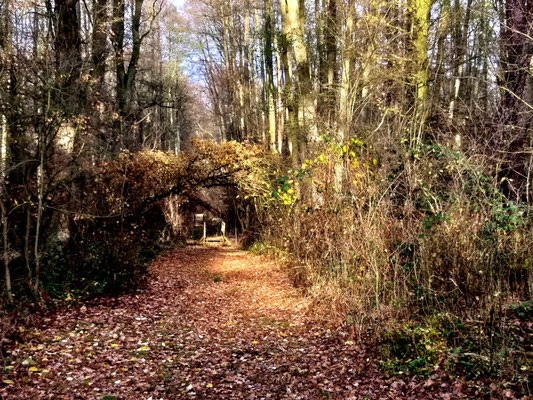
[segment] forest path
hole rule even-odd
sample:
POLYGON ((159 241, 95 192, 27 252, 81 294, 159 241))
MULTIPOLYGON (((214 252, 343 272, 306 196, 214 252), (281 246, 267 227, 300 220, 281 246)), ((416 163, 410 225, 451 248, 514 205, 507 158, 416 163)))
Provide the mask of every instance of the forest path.
POLYGON ((139 292, 80 306, 46 319, 40 328, 23 331, 23 344, 18 344, 10 355, 15 361, 10 369, 4 371, 1 397, 28 399, 46 398, 61 399, 164 399, 185 398, 208 399, 363 399, 451 398, 452 383, 434 383, 430 380, 388 378, 376 370, 375 361, 364 347, 349 341, 343 332, 324 329, 307 314, 308 301, 293 288, 285 272, 276 263, 262 257, 229 248, 193 246, 166 252, 152 264, 150 281, 147 288, 139 292), (442 396, 434 392, 443 390, 442 396))

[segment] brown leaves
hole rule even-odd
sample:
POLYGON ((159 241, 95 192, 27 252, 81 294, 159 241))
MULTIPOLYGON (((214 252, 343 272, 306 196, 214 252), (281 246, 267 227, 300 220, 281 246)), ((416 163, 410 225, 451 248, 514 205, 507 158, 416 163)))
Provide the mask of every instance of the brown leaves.
POLYGON ((138 208, 157 201, 173 194, 180 194, 205 187, 235 184, 248 177, 246 173, 263 154, 260 147, 236 142, 225 142, 220 144, 210 141, 195 140, 190 151, 179 153, 156 151, 143 151, 134 153, 124 152, 115 159, 86 169, 92 178, 86 180, 85 200, 85 212, 94 206, 93 214, 101 214, 113 215, 123 213, 131 213, 138 208))
POLYGON ((308 301, 294 290, 283 270, 273 262, 235 250, 197 247, 189 247, 166 253, 153 264, 151 270, 153 278, 147 289, 112 299, 100 299, 77 308, 62 311, 42 322, 41 326, 26 329, 22 334, 23 340, 10 348, 8 363, 2 376, 1 396, 17 399, 42 398, 186 398, 211 399, 274 398, 313 399, 317 398, 352 399, 466 398, 465 386, 453 384, 444 373, 424 379, 414 377, 390 378, 376 370, 372 354, 364 344, 354 344, 349 333, 320 326, 308 313, 308 301), (213 273, 224 278, 219 283, 212 280, 213 273))

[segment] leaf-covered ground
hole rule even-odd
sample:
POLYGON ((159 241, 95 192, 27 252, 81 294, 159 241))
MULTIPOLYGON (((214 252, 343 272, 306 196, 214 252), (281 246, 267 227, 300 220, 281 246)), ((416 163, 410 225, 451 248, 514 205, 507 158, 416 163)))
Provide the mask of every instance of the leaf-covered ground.
POLYGON ((422 399, 452 399, 479 396, 461 383, 448 381, 443 374, 429 378, 388 377, 378 371, 372 352, 363 345, 354 343, 343 330, 328 330, 310 316, 305 298, 293 289, 284 271, 275 262, 230 248, 202 247, 187 247, 168 252, 152 264, 149 287, 136 293, 83 305, 44 319, 37 329, 23 329, 19 342, 14 343, 6 359, 8 366, 3 372, 0 393, 3 398, 22 399, 175 399, 422 399))

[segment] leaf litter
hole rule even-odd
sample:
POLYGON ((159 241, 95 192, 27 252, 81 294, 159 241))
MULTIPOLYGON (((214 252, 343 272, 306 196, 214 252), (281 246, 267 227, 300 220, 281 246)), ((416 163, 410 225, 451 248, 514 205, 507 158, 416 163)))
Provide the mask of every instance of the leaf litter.
POLYGON ((151 265, 149 285, 142 290, 114 298, 99 299, 43 318, 38 326, 21 328, 19 341, 12 343, 4 363, 0 397, 14 399, 335 399, 441 399, 480 398, 480 393, 463 383, 451 381, 442 371, 428 378, 414 376, 390 377, 379 371, 371 346, 353 342, 346 330, 330 328, 311 315, 309 301, 293 287, 282 267, 268 259, 230 248, 195 246, 175 249, 161 256, 151 265))

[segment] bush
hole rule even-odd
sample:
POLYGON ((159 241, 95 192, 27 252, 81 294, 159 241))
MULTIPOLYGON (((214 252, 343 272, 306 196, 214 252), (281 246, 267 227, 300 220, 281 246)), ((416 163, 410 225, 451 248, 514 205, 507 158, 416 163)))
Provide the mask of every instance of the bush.
POLYGON ((156 151, 124 152, 111 159, 97 162, 91 157, 79 160, 75 169, 63 163, 46 165, 50 180, 45 180, 43 190, 47 194, 39 221, 38 261, 33 250, 35 240, 37 207, 39 203, 36 198, 39 187, 35 182, 27 188, 29 195, 17 186, 9 188, 8 233, 8 255, 16 301, 13 306, 39 303, 50 298, 71 299, 115 292, 134 287, 145 273, 147 261, 153 258, 162 244, 181 239, 176 223, 177 206, 172 203, 177 197, 205 187, 233 185, 235 181, 251 184, 248 171, 263 152, 258 146, 228 142, 218 144, 208 141, 195 141, 190 151, 178 153, 156 151))
POLYGON ((298 168, 285 169, 280 166, 261 176, 260 190, 244 192, 254 198, 263 247, 274 246, 289 256, 289 267, 296 284, 304 288, 318 309, 337 321, 355 325, 356 332, 365 333, 370 327, 377 336, 389 332, 385 353, 386 365, 405 370, 427 373, 438 361, 448 360, 449 370, 459 370, 468 363, 476 365, 468 370, 471 378, 492 373, 498 368, 503 375, 504 353, 511 345, 503 339, 497 341, 493 335, 508 337, 505 314, 511 299, 531 296, 528 280, 532 275, 530 266, 533 248, 532 210, 504 195, 490 165, 479 159, 469 159, 460 152, 441 145, 425 144, 410 149, 406 141, 370 145, 358 137, 340 146, 325 137, 313 155, 298 168), (452 321, 464 321, 465 333, 452 321))

